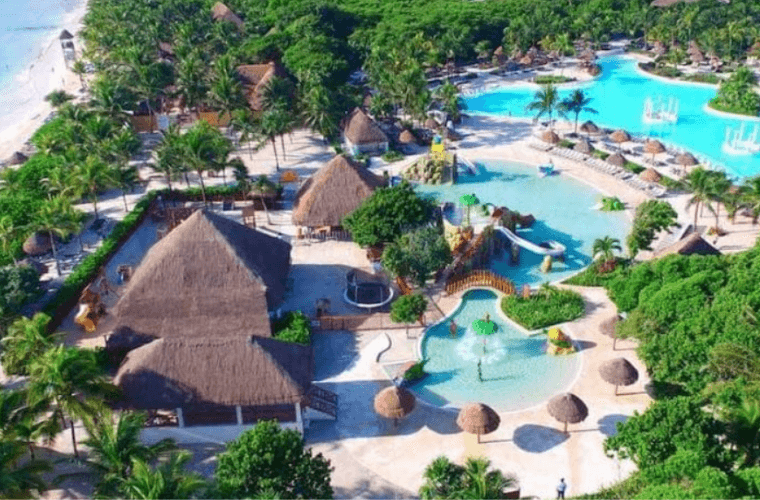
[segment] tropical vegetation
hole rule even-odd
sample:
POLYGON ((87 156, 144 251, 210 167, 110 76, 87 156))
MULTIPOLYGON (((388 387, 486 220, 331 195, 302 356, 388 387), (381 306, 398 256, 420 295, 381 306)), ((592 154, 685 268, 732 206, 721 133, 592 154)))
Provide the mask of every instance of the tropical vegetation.
POLYGON ((434 460, 427 466, 423 475, 425 481, 419 491, 420 498, 427 500, 470 499, 501 499, 508 498, 508 490, 516 485, 516 479, 514 475, 504 473, 497 469, 491 469, 490 461, 485 458, 468 458, 463 466, 455 463, 444 456, 440 456, 434 460))
POLYGON ((729 78, 721 82, 716 95, 708 104, 717 110, 753 116, 757 116, 760 111, 760 94, 754 89, 757 84, 757 79, 752 71, 745 66, 743 66, 734 71, 729 78))
POLYGON ((505 314, 511 319, 527 329, 533 330, 577 319, 585 314, 585 305, 581 295, 570 290, 560 289, 547 284, 541 286, 537 292, 533 293, 528 297, 513 295, 505 296, 502 300, 501 307, 505 314))

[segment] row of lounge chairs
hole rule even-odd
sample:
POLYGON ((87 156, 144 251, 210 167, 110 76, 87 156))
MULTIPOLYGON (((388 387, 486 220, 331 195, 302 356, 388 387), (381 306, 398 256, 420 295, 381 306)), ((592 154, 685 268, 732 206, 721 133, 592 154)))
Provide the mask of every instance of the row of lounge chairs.
POLYGON ((644 181, 634 174, 624 169, 611 164, 595 157, 566 148, 554 147, 540 143, 531 143, 530 147, 537 150, 572 160, 589 166, 598 171, 611 175, 648 194, 655 197, 663 197, 666 193, 666 189, 662 186, 644 181))

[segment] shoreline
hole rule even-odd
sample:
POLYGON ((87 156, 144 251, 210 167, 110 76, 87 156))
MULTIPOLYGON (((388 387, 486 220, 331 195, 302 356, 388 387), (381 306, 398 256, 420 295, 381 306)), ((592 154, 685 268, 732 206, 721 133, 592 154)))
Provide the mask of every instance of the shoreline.
POLYGON ((18 104, 5 110, 0 115, 0 162, 7 160, 14 152, 23 150, 30 137, 42 125, 54 108, 43 99, 51 91, 61 89, 77 97, 81 96, 80 89, 81 85, 78 76, 67 68, 58 38, 62 29, 66 29, 74 35, 74 43, 78 56, 82 51, 81 39, 77 35, 83 24, 83 19, 87 12, 87 0, 83 0, 72 10, 63 14, 53 33, 38 45, 37 56, 20 71, 13 75, 9 93, 18 104))

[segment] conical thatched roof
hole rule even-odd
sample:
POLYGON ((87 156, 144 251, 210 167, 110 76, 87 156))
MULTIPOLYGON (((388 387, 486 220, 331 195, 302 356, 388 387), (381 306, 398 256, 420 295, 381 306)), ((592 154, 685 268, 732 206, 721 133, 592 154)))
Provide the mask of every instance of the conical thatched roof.
POLYGON ((388 142, 388 138, 385 134, 379 127, 361 108, 357 107, 353 111, 349 116, 344 123, 344 133, 347 139, 354 144, 372 144, 388 142))
POLYGON ((51 244, 49 236, 42 232, 35 232, 27 238, 27 239, 23 244, 22 248, 25 254, 32 256, 42 255, 51 250, 51 244))
POLYGON ((18 151, 17 151, 15 152, 14 152, 9 161, 10 166, 11 165, 20 165, 24 163, 28 160, 28 157, 22 153, 18 151))
POLYGON ((695 52, 701 52, 701 50, 698 44, 695 40, 691 40, 687 49, 687 54, 691 54, 695 52))
POLYGON ((560 142, 560 138, 554 131, 548 130, 541 135, 542 140, 551 144, 556 144, 560 142))
POLYGON ((602 364, 599 370, 602 379, 611 384, 618 386, 627 386, 635 383, 638 379, 639 375, 636 369, 627 359, 620 357, 606 362, 602 364))
POLYGON ((496 430, 500 423, 500 417, 493 409, 486 405, 481 403, 470 403, 463 407, 460 411, 456 421, 457 425, 464 431, 472 434, 483 435, 490 433, 496 430))
POLYGON ((290 264, 290 244, 239 224, 219 215, 203 210, 198 210, 151 248, 135 271, 113 311, 115 334, 131 332, 159 337, 244 336, 271 336, 268 311, 279 305, 284 295, 290 264))
POLYGON ((222 20, 230 22, 236 25, 240 29, 244 28, 244 23, 240 17, 238 16, 224 4, 221 2, 216 2, 212 8, 212 16, 215 21, 219 21, 222 20))
POLYGON ((631 137, 625 130, 619 129, 612 133, 610 137, 613 141, 619 144, 625 142, 631 141, 631 137))
POLYGON ((276 76, 280 78, 287 78, 287 74, 283 68, 275 62, 271 61, 264 64, 240 65, 236 69, 239 79, 243 87, 244 93, 251 109, 259 112, 262 108, 262 97, 263 91, 270 79, 276 76))
POLYGON ((310 347, 263 338, 249 337, 206 337, 202 338, 166 338, 155 340, 130 352, 118 370, 114 382, 123 392, 125 406, 140 409, 195 407, 210 405, 268 405, 300 402, 308 391, 312 378, 312 356, 310 347))
POLYGON ((523 65, 528 66, 532 65, 534 61, 534 57, 530 55, 525 55, 524 57, 520 58, 518 62, 523 65))
POLYGON ((618 167, 623 167, 625 164, 626 160, 624 156, 619 153, 615 153, 607 157, 606 161, 609 163, 618 167))
POLYGON ((675 243, 657 252, 655 256, 660 257, 673 254, 688 255, 720 255, 721 252, 704 239, 700 234, 695 232, 675 243))
POLYGON ((705 57, 703 53, 701 51, 697 50, 690 53, 690 58, 693 63, 699 64, 705 61, 705 57))
POLYGON ((416 137, 409 130, 405 129, 399 135, 399 142, 405 144, 416 144, 416 137))
POLYGON ((688 153, 682 153, 676 156, 676 160, 680 165, 685 166, 693 166, 698 165, 699 161, 692 154, 687 152, 688 153))
POLYGON ((570 393, 566 393, 554 397, 549 401, 547 409, 550 415, 560 422, 574 424, 583 421, 588 415, 588 409, 585 403, 576 396, 570 393))
POLYGON ((619 316, 615 315, 603 321, 600 325, 600 330, 603 335, 613 338, 616 336, 616 327, 619 321, 619 316))
POLYGON ((412 412, 415 407, 415 398, 407 389, 393 385, 378 392, 374 399, 374 408, 377 413, 385 418, 396 419, 405 417, 412 412))
POLYGON ((305 182, 296 195, 293 212, 293 222, 297 225, 310 227, 327 226, 339 226, 343 218, 357 208, 365 199, 371 195, 374 189, 383 185, 383 180, 344 156, 339 155, 323 166, 305 182))
POLYGON ((666 149, 662 143, 656 140, 648 140, 644 145, 644 151, 649 154, 658 154, 666 152, 666 149))
POLYGON ((592 146, 588 140, 582 139, 574 146, 574 150, 585 154, 590 154, 593 150, 592 146))
POLYGON ((657 170, 652 168, 648 168, 641 172, 639 176, 642 180, 649 182, 658 182, 662 177, 657 170))
POLYGON ((494 51, 493 55, 499 57, 503 56, 503 46, 499 45, 494 51))
POLYGON ((591 122, 590 120, 585 122, 580 126, 580 130, 583 132, 591 134, 599 133, 600 131, 599 127, 592 121, 591 122))
POLYGON ((74 38, 74 37, 68 30, 64 29, 62 31, 59 36, 59 40, 69 40, 74 38))
POLYGON ((436 120, 430 117, 425 121, 424 125, 426 129, 427 128, 433 130, 437 129, 441 126, 440 125, 436 120))

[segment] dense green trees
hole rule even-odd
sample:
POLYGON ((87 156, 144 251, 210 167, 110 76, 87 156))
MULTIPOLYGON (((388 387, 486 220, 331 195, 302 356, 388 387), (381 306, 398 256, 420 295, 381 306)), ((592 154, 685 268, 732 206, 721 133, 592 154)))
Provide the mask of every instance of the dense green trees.
POLYGON ((452 259, 450 249, 441 232, 437 227, 423 227, 403 234, 395 241, 384 249, 382 257, 383 267, 395 276, 411 277, 416 284, 422 287, 435 272, 449 264, 452 259))
POLYGON ((428 302, 422 294, 412 294, 408 295, 403 295, 394 301, 391 307, 390 317, 393 322, 406 324, 406 331, 408 336, 409 325, 418 321, 422 322, 422 317, 428 306, 428 302))
POLYGON ((678 226, 677 219, 677 214, 673 208, 668 202, 657 200, 648 200, 637 207, 632 228, 626 240, 628 250, 631 257, 635 257, 640 250, 651 250, 650 246, 659 232, 664 231, 668 231, 672 228, 678 226))
POLYGON ((584 91, 580 89, 576 89, 565 99, 560 102, 561 109, 566 113, 573 113, 575 117, 574 124, 574 132, 577 133, 578 120, 580 112, 596 114, 597 110, 589 106, 593 98, 587 97, 584 91))
MULTIPOLYGON (((754 116, 757 116, 760 111, 760 95, 753 89, 757 82, 754 74, 748 67, 740 67, 726 80, 722 82, 715 97, 709 102, 710 106, 718 110, 754 116)), ((729 23, 728 27, 734 26, 733 23, 729 23)))
POLYGON ((506 498, 506 490, 516 485, 516 478, 512 475, 505 475, 502 471, 495 469, 490 469, 490 461, 485 458, 468 458, 464 466, 453 463, 445 455, 437 458, 426 467, 424 474, 425 483, 419 489, 420 497, 425 500, 466 499, 499 499, 506 498))
POLYGON ((320 454, 314 456, 310 449, 305 449, 303 439, 297 431, 283 429, 274 421, 260 421, 253 430, 245 431, 234 441, 227 443, 226 451, 218 455, 218 463, 215 474, 217 491, 220 498, 260 498, 266 496, 272 498, 332 498, 333 492, 330 482, 331 463, 320 454))

